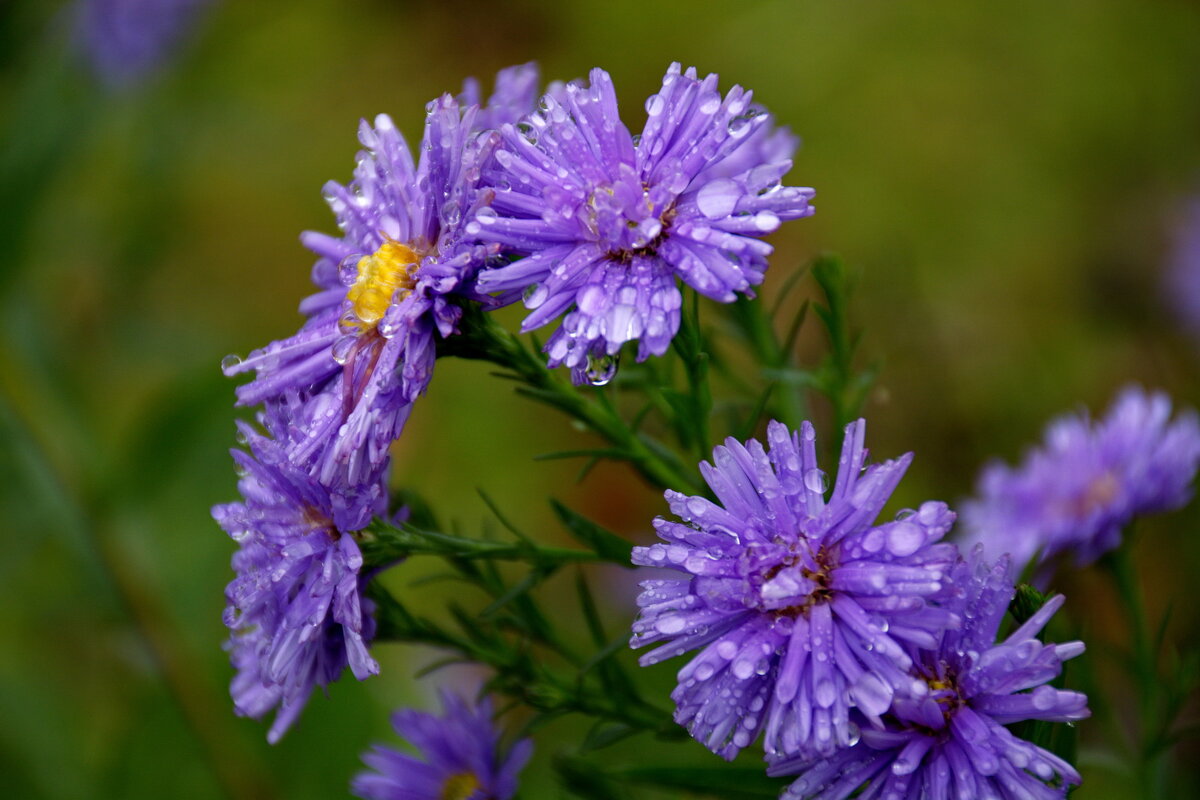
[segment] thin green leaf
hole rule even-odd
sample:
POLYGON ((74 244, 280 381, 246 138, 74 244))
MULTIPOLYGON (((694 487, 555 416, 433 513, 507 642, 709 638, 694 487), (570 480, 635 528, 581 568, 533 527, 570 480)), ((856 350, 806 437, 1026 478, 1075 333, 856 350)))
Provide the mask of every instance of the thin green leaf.
POLYGON ((628 568, 633 568, 631 557, 632 545, 623 538, 579 514, 553 498, 550 502, 552 509, 569 533, 604 559, 628 568))

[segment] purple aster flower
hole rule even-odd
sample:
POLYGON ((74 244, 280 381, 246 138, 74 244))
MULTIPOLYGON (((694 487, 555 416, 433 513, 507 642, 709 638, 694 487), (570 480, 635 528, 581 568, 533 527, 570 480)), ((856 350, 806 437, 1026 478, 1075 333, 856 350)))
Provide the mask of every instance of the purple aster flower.
POLYGON ((1163 392, 1148 393, 1135 386, 1121 392, 1106 417, 1095 424, 1084 414, 1061 417, 1047 427, 1042 448, 1031 450, 1017 469, 995 462, 984 469, 978 481, 978 497, 963 507, 969 542, 982 542, 989 559, 1010 552, 1014 568, 1019 570, 1034 557, 1042 563, 1061 553, 1072 552, 1079 567, 1090 563, 1120 543, 1122 529, 1138 515, 1176 509, 1191 499, 1191 485, 1200 461, 1200 425, 1194 412, 1187 411, 1171 422, 1171 401, 1163 392))
POLYGON ((922 697, 897 699, 883 729, 863 728, 860 742, 825 759, 786 758, 775 761, 768 771, 773 775, 800 774, 783 796, 784 800, 844 800, 869 781, 859 799, 892 798, 943 800, 954 798, 997 798, 1001 800, 1044 800, 1066 797, 1067 786, 1080 784, 1080 774, 1064 760, 1042 748, 1018 738, 1004 726, 1024 720, 1071 722, 1089 717, 1085 694, 1054 688, 1047 683, 1061 673, 1063 661, 1083 653, 1084 643, 1044 644, 1035 638, 1064 601, 1062 595, 1053 598, 1001 643, 994 639, 1014 591, 1005 562, 990 568, 982 563, 978 547, 969 562, 961 562, 954 572, 959 602, 953 604, 963 621, 961 628, 944 631, 936 648, 922 648, 913 663, 912 672, 929 687, 922 697))
POLYGON ((509 800, 517 791, 517 776, 532 753, 532 740, 519 741, 505 753, 500 748, 500 733, 493 724, 491 701, 486 698, 474 709, 453 693, 442 691, 443 717, 408 709, 395 713, 392 719, 396 732, 420 752, 422 758, 378 745, 362 758, 375 772, 360 773, 352 782, 352 793, 370 800, 509 800))
POLYGON ((463 106, 478 106, 479 110, 474 123, 478 130, 495 130, 507 123, 515 123, 522 117, 532 112, 539 93, 539 71, 535 61, 505 68, 497 72, 494 91, 485 104, 482 99, 479 83, 473 76, 465 80, 457 101, 463 106))
POLYGON ((812 215, 812 189, 780 186, 780 178, 791 168, 789 135, 772 133, 770 118, 751 102, 751 93, 736 86, 722 99, 715 74, 699 80, 694 69, 671 65, 660 90, 646 101, 647 120, 642 132, 634 137, 620 120, 612 82, 605 70, 593 69, 590 86, 574 83, 543 97, 536 112, 518 124, 502 127, 503 144, 486 170, 485 182, 496 189, 492 205, 479 210, 467 231, 524 258, 479 273, 479 289, 510 303, 521 297, 531 312, 523 322, 523 331, 539 327, 566 313, 561 325, 546 343, 550 366, 567 365, 578 383, 587 378, 588 360, 608 361, 628 341, 639 340, 638 360, 664 353, 679 326, 681 297, 676 278, 714 301, 730 302, 762 281, 771 247, 760 239, 785 220, 812 215))
MULTIPOLYGON (((347 666, 360 681, 380 670, 366 648, 374 633, 373 604, 361 594, 367 579, 360 571, 364 561, 353 534, 386 508, 386 492, 382 480, 368 489, 331 491, 289 461, 286 447, 243 423, 238 423, 251 451, 233 450, 243 501, 213 507, 212 516, 241 545, 231 561, 237 576, 227 587, 225 620, 232 633, 228 647, 237 674, 230 687, 237 713, 259 719, 271 709, 279 708, 267 738, 274 744, 300 714, 314 687, 335 682, 347 666)), ((282 425, 268 415, 266 423, 275 434, 282 425)))
POLYGON ((950 529, 955 516, 944 503, 930 501, 881 525, 874 522, 909 465, 912 454, 865 468, 864 420, 848 425, 832 494, 816 461, 814 428, 806 421, 797 435, 776 421, 768 425, 769 454, 757 440, 742 444, 732 439, 714 449, 713 464, 701 463, 701 471, 720 503, 667 491, 669 507, 683 522, 655 519, 655 530, 666 543, 633 549, 634 563, 682 571, 683 579, 647 580, 638 601, 641 611, 633 626, 633 647, 665 642, 640 658, 644 666, 692 650, 701 650, 678 674, 676 720, 713 751, 730 759, 763 731, 767 753, 831 753, 858 737, 849 712, 855 707, 874 725, 897 697, 923 696, 928 687, 910 675, 909 645, 933 646, 943 628, 956 622, 954 615, 927 602, 944 594, 956 556, 954 545, 935 543, 950 529))
POLYGON ((1200 197, 1193 197, 1181 210, 1175 225, 1173 240, 1165 277, 1166 299, 1181 323, 1193 336, 1200 340, 1200 197))
POLYGON ((475 213, 479 164, 495 144, 496 134, 482 135, 474 128, 476 107, 461 112, 455 99, 447 94, 430 104, 417 165, 389 116, 377 116, 374 128, 363 121, 358 136, 364 146, 350 186, 329 182, 323 191, 337 218, 342 237, 307 232, 301 241, 319 256, 311 276, 320 291, 301 302, 300 310, 308 318, 297 334, 252 353, 245 361, 229 356, 222 367, 228 376, 255 369, 256 378, 236 391, 240 406, 276 401, 290 391, 312 396, 302 440, 296 440, 291 459, 311 469, 324 483, 370 484, 392 441, 399 436, 414 401, 428 386, 435 359, 435 332, 443 338, 453 333, 461 312, 449 299, 488 255, 489 248, 462 241, 462 219, 475 213))
POLYGON ((197 14, 211 0, 80 0, 76 10, 77 37, 96 75, 105 83, 113 87, 128 85, 147 75, 169 58, 194 25, 197 14))

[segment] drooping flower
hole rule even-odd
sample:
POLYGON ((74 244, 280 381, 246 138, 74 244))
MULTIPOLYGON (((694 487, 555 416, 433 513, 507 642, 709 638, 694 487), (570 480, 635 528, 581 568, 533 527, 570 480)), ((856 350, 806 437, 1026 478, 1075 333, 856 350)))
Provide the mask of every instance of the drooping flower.
POLYGON ((941 633, 937 647, 918 650, 911 673, 926 683, 930 691, 922 697, 897 699, 882 729, 863 728, 860 742, 824 759, 786 758, 777 760, 769 769, 770 775, 800 775, 784 794, 782 800, 845 800, 869 780, 869 787, 855 797, 867 799, 890 798, 945 800, 952 798, 996 798, 1000 800, 1047 800, 1066 797, 1068 786, 1080 784, 1080 775, 1069 763, 1041 747, 1017 737, 1005 726, 1025 720, 1072 722, 1089 717, 1086 695, 1048 685, 1061 672, 1063 662, 1084 652, 1084 643, 1044 644, 1035 637, 1064 602, 1062 595, 1052 598, 1002 642, 995 642, 998 629, 1014 591, 1005 562, 989 568, 978 549, 956 568, 954 582, 960 591, 953 606, 963 620, 962 627, 941 633))
POLYGON ((539 71, 535 61, 502 69, 497 73, 493 94, 483 103, 479 81, 471 76, 465 80, 457 101, 463 106, 479 106, 479 111, 474 122, 475 128, 482 131, 497 129, 507 123, 515 123, 522 117, 532 112, 539 93, 539 71))
POLYGON ((1105 418, 1094 423, 1084 414, 1060 417, 1047 427, 1042 447, 1030 451, 1019 468, 993 463, 984 469, 978 481, 977 498, 963 506, 969 543, 982 543, 989 559, 1009 552, 1014 569, 1020 570, 1033 558, 1043 563, 1062 553, 1072 553, 1076 564, 1084 566, 1120 544, 1122 529, 1137 516, 1179 508, 1191 498, 1191 486, 1200 462, 1200 420, 1188 410, 1171 422, 1171 401, 1163 392, 1148 393, 1136 386, 1123 389, 1105 418))
POLYGON ((638 360, 664 353, 679 326, 681 299, 677 278, 708 298, 729 303, 762 281, 771 247, 760 238, 777 229, 781 221, 812 215, 812 189, 780 186, 780 179, 790 168, 790 135, 771 133, 771 118, 751 103, 751 93, 736 86, 722 99, 715 74, 699 80, 694 69, 672 64, 659 91, 646 102, 647 122, 636 138, 621 121, 611 79, 603 69, 592 70, 590 86, 573 83, 543 97, 537 111, 519 123, 502 127, 503 143, 486 169, 485 182, 496 190, 492 205, 480 209, 468 229, 482 241, 501 245, 520 259, 480 272, 479 288, 508 303, 522 297, 530 310, 522 330, 534 329, 566 314, 546 345, 550 366, 567 365, 578 383, 587 378, 588 359, 604 361, 616 355, 625 342, 638 341, 638 360))
POLYGON ((435 358, 435 335, 451 336, 462 311, 449 301, 487 256, 489 248, 462 240, 462 221, 476 209, 479 165, 495 144, 495 134, 481 134, 474 127, 475 107, 460 112, 456 99, 446 95, 430 103, 417 164, 389 116, 377 116, 374 127, 362 122, 358 136, 364 147, 349 187, 330 181, 323 191, 343 231, 340 238, 308 231, 301 241, 319 257, 311 277, 320 290, 300 303, 307 320, 298 333, 252 353, 245 361, 230 356, 222 366, 228 376, 255 369, 256 378, 236 391, 240 406, 277 401, 290 391, 307 395, 310 416, 290 455, 293 462, 311 469, 324 483, 370 484, 406 421, 413 401, 428 387, 435 358))
POLYGON ((113 88, 127 86, 146 76, 167 60, 195 25, 199 11, 212 0, 80 0, 76 9, 76 36, 96 75, 102 82, 113 88))
POLYGON ((693 650, 701 650, 678 674, 676 720, 710 749, 730 759, 764 730, 765 750, 774 754, 830 753, 853 742, 858 735, 849 715, 854 707, 875 725, 897 697, 923 696, 928 686, 910 675, 912 645, 934 646, 942 629, 956 621, 953 615, 927 602, 945 594, 956 555, 954 545, 937 543, 955 520, 945 503, 930 501, 881 525, 874 522, 912 460, 910 455, 865 468, 864 420, 848 425, 832 494, 816 462, 814 428, 807 421, 796 434, 777 421, 768 426, 769 453, 754 439, 744 445, 729 438, 700 469, 720 503, 667 491, 668 506, 683 522, 655 519, 655 530, 665 543, 633 548, 634 563, 677 570, 684 578, 644 581, 631 645, 664 644, 640 658, 643 666, 693 650))
MULTIPOLYGON (((353 534, 386 509, 386 492, 382 478, 373 487, 332 491, 290 462, 286 446, 242 423, 238 425, 251 451, 233 450, 233 457, 242 476, 238 484, 243 500, 213 507, 213 517, 240 545, 232 560, 236 576, 226 589, 225 621, 231 632, 228 648, 237 673, 230 687, 235 709, 241 715, 258 718, 278 708, 267 739, 276 742, 300 714, 314 687, 334 683, 348 666, 359 681, 380 671, 366 647, 374 634, 373 604, 361 593, 367 578, 360 572, 364 561, 353 534)), ((276 435, 284 426, 267 411, 264 424, 276 435)))
POLYGON ((363 772, 354 778, 351 789, 357 796, 371 800, 509 800, 516 792, 518 775, 532 753, 532 739, 520 740, 505 753, 500 746, 500 733, 492 722, 492 703, 487 697, 474 708, 452 692, 442 691, 441 698, 444 712, 442 716, 407 709, 394 714, 392 720, 396 732, 418 750, 420 757, 377 745, 373 750, 363 755, 363 761, 375 772, 363 772))

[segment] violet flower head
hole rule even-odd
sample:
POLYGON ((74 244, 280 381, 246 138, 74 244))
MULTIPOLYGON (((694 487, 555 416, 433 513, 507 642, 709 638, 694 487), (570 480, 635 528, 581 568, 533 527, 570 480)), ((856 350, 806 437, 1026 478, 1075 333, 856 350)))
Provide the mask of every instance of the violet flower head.
POLYGON ((744 445, 732 439, 714 449, 713 464, 701 463, 701 471, 720 503, 667 491, 669 507, 683 522, 655 519, 655 529, 665 543, 633 548, 634 563, 681 571, 683 578, 644 581, 631 645, 664 644, 640 658, 644 666, 693 650, 701 651, 678 673, 675 719, 712 750, 729 759, 764 731, 765 750, 771 754, 828 754, 855 741, 858 735, 849 713, 854 707, 874 725, 897 697, 923 696, 928 686, 910 675, 912 645, 933 646, 942 630, 957 621, 954 615, 929 603, 945 594, 956 555, 954 545, 938 543, 955 519, 945 503, 930 501, 879 526, 874 522, 911 462, 911 454, 866 468, 865 421, 847 425, 836 482, 830 494, 816 461, 814 428, 807 421, 797 434, 775 421, 768 426, 769 453, 754 439, 744 445))
POLYGON ((479 83, 474 77, 464 79, 463 88, 457 99, 461 106, 479 106, 479 111, 473 122, 477 130, 495 130, 508 123, 515 123, 522 117, 532 112, 539 95, 539 70, 535 61, 502 69, 497 73, 493 93, 484 103, 479 83))
POLYGON ((1068 786, 1080 784, 1080 774, 1068 763, 1047 750, 1019 738, 1004 726, 1025 720, 1073 722, 1090 716, 1085 695, 1047 685, 1062 672, 1062 663, 1084 652, 1084 643, 1044 644, 1035 637, 1063 603, 1062 595, 1052 598, 1001 643, 994 640, 1014 591, 1005 562, 989 568, 977 547, 969 561, 958 564, 953 581, 960 592, 953 606, 964 621, 961 628, 946 630, 935 648, 921 648, 914 661, 912 671, 930 690, 922 697, 897 699, 882 729, 863 727, 860 742, 825 759, 787 758, 776 760, 768 770, 771 775, 800 775, 784 794, 782 800, 842 800, 853 795, 862 798, 930 798, 997 798, 1001 800, 1047 800, 1066 797, 1068 786), (857 796, 858 788, 870 780, 870 787, 857 796))
POLYGON ((180 43, 194 27, 199 13, 211 0, 80 0, 76 9, 76 37, 97 77, 111 88, 130 85, 154 71, 170 58, 180 43))
MULTIPOLYGON (((237 674, 230 686, 236 712, 256 719, 278 708, 267 738, 274 744, 301 713, 314 687, 334 683, 348 666, 359 681, 380 671, 366 647, 374 634, 373 604, 361 594, 367 578, 361 574, 363 559, 352 532, 364 527, 373 515, 385 512, 386 494, 382 480, 368 491, 331 491, 289 462, 285 446, 240 423, 251 452, 232 451, 240 474, 241 501, 213 507, 212 516, 240 545, 232 560, 236 576, 226 589, 225 622, 232 632, 228 647, 237 674)), ((280 427, 268 417, 269 428, 280 427)))
POLYGON ((1061 417, 1048 425, 1042 446, 1030 451, 1017 469, 995 462, 984 469, 978 481, 977 498, 963 507, 969 543, 982 543, 989 558, 1011 553, 1013 569, 1021 570, 1032 558, 1044 563, 1062 553, 1072 553, 1077 566, 1086 565, 1120 544, 1122 529, 1137 516, 1176 509, 1188 502, 1200 458, 1200 422, 1190 410, 1171 420, 1171 400, 1162 392, 1148 393, 1136 386, 1123 389, 1105 418, 1094 423, 1084 414, 1061 417))
POLYGON ((301 241, 319 256, 311 277, 320 290, 300 303, 307 320, 296 334, 252 353, 245 361, 229 356, 222 367, 228 376, 255 369, 256 379, 237 389, 238 404, 246 406, 279 399, 290 391, 314 396, 304 438, 297 441, 290 458, 313 471, 324 483, 370 484, 409 415, 411 403, 428 387, 435 359, 435 334, 445 337, 454 333, 461 311, 449 301, 491 250, 462 241, 462 220, 474 214, 481 161, 495 144, 496 134, 481 134, 474 129, 475 107, 462 112, 454 98, 446 95, 430 103, 417 164, 403 138, 387 115, 377 116, 374 127, 362 122, 358 137, 366 149, 359 153, 353 181, 346 187, 331 181, 323 190, 342 231, 340 238, 308 231, 301 241))
POLYGON ((486 698, 474 709, 453 693, 444 690, 441 695, 444 712, 442 716, 410 710, 399 711, 391 718, 396 732, 418 750, 420 757, 377 745, 373 750, 363 755, 363 761, 375 772, 363 772, 354 778, 351 788, 354 795, 371 800, 509 800, 517 791, 517 776, 532 753, 532 739, 521 740, 505 753, 500 750, 500 733, 493 724, 491 701, 486 698))
POLYGON ((695 69, 672 64, 659 91, 646 101, 647 120, 641 133, 634 137, 619 117, 613 84, 605 70, 592 70, 590 86, 574 82, 541 98, 537 111, 519 123, 502 127, 503 143, 485 172, 485 183, 496 190, 492 205, 480 209, 467 230, 480 240, 502 246, 519 259, 479 273, 478 288, 508 303, 522 298, 530 311, 521 328, 527 332, 566 314, 546 345, 550 366, 567 365, 578 383, 588 378, 588 361, 608 361, 629 341, 639 341, 637 360, 664 353, 680 324, 681 295, 676 278, 710 299, 729 303, 762 281, 772 247, 760 238, 778 228, 781 221, 812 215, 812 189, 780 186, 780 179, 790 168, 790 135, 773 135, 771 119, 751 102, 751 93, 735 86, 722 99, 715 74, 699 80, 695 69))

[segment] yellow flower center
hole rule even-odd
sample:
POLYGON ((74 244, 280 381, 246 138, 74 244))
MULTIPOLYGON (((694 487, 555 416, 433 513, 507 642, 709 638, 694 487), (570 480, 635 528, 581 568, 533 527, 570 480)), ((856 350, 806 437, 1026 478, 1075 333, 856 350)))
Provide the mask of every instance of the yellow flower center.
POLYGON ((379 322, 399 292, 404 296, 415 287, 415 270, 420 261, 420 255, 407 245, 385 236, 384 242, 375 253, 361 258, 357 265, 357 275, 354 283, 346 294, 358 323, 349 323, 363 331, 379 322))
POLYGON ((470 772, 451 775, 443 785, 439 800, 467 800, 481 785, 475 774, 470 772))

